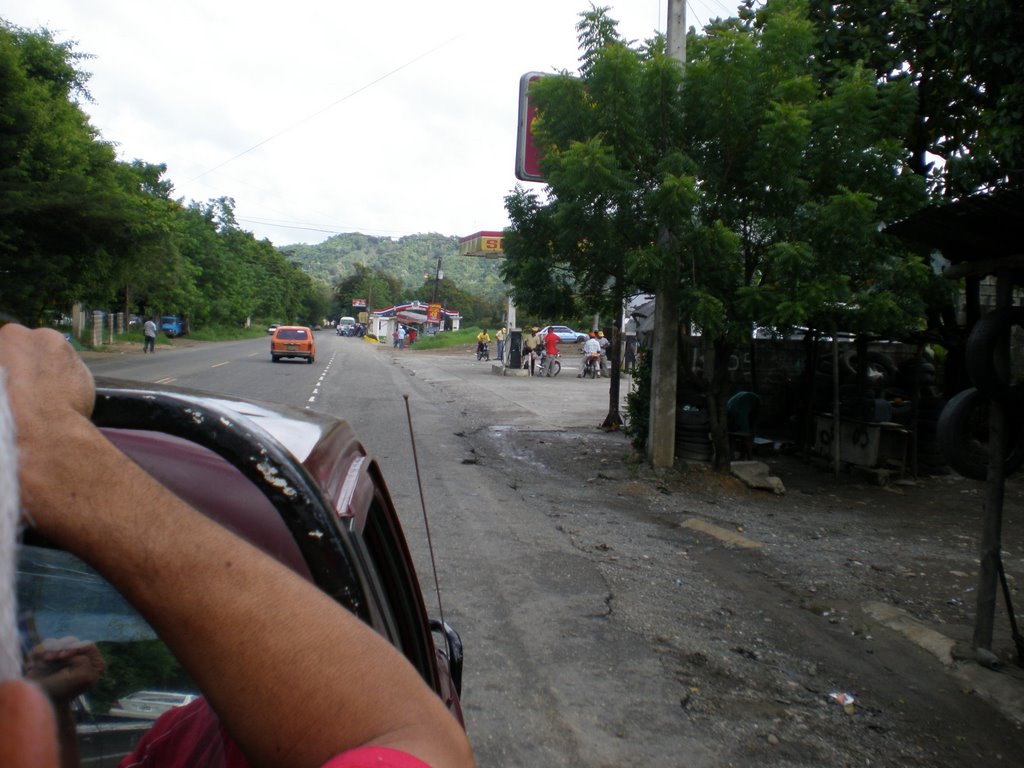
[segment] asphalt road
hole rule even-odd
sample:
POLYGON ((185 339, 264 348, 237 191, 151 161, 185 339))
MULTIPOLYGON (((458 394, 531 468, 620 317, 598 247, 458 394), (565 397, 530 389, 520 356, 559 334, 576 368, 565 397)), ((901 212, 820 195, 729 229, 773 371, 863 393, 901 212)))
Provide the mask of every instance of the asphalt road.
MULTIPOLYGON (((555 430, 577 425, 598 425, 607 410, 608 382, 575 379, 575 348, 567 348, 562 376, 547 380, 493 375, 491 364, 466 353, 439 355, 391 348, 324 332, 318 335, 317 362, 289 361, 271 364, 267 340, 158 347, 156 354, 144 355, 135 350, 84 355, 95 376, 161 383, 311 408, 347 419, 380 462, 403 522, 431 615, 438 614, 418 490, 406 403, 408 397, 447 621, 460 630, 466 651, 463 704, 469 733, 481 765, 566 766, 608 764, 637 754, 602 723, 609 700, 627 703, 618 673, 623 666, 643 666, 630 657, 629 637, 607 633, 607 587, 596 567, 577 553, 545 510, 528 503, 499 467, 478 462, 470 437, 481 430, 500 436, 503 430, 555 430)), ((649 669, 651 685, 661 677, 659 669, 649 669)))
MULTIPOLYGON (((316 363, 270 363, 268 340, 176 346, 145 357, 135 351, 86 355, 96 374, 161 382, 314 408, 348 419, 380 461, 403 522, 431 614, 437 613, 405 405, 408 396, 447 620, 461 632, 466 652, 463 702, 469 733, 481 766, 729 766, 914 765, 945 768, 1012 761, 1024 748, 1024 673, 989 672, 948 650, 971 632, 973 505, 980 484, 949 476, 882 488, 830 474, 782 455, 766 459, 788 487, 785 497, 754 491, 698 465, 658 476, 630 462, 627 438, 595 429, 608 410, 608 382, 575 379, 576 351, 563 349, 563 375, 553 379, 498 376, 469 351, 404 351, 323 333, 316 363), (834 703, 837 691, 855 699, 848 709, 834 703)), ((1024 570, 1019 529, 1010 524, 1003 535, 1007 572, 1024 570)), ((1007 487, 1006 520, 1015 521, 1024 509, 1024 488, 1018 482, 1007 487)), ((1008 660, 1009 632, 1001 628, 998 651, 1008 660)))

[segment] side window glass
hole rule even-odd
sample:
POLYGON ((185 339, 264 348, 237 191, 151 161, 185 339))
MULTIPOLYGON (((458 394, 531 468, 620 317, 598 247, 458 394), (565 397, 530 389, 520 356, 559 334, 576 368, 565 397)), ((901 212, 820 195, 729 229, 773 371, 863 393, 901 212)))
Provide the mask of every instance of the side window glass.
POLYGON ((189 744, 185 755, 203 753, 204 765, 225 765, 224 757, 234 745, 225 746, 222 730, 196 685, 151 627, 107 581, 75 556, 60 550, 26 545, 19 548, 17 581, 20 635, 26 674, 50 695, 56 707, 68 706, 75 719, 80 765, 116 768, 126 756, 144 748, 160 730, 166 738, 171 724, 189 712, 190 727, 170 734, 189 744), (75 648, 75 672, 70 671, 68 662, 46 662, 42 651, 60 648, 75 648))

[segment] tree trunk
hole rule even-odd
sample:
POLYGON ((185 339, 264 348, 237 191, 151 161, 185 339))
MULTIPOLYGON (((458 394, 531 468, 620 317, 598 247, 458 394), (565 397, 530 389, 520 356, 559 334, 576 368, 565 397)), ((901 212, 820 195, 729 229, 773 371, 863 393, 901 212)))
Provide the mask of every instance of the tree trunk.
MULTIPOLYGON (((620 377, 621 365, 622 310, 614 314, 614 323, 611 336, 611 342, 608 347, 608 354, 610 365, 609 400, 609 409, 601 428, 610 431, 617 431, 623 424, 619 406, 621 381, 620 377)), ((618 305, 622 306, 621 296, 618 305)), ((618 280, 616 284, 621 284, 618 280)))

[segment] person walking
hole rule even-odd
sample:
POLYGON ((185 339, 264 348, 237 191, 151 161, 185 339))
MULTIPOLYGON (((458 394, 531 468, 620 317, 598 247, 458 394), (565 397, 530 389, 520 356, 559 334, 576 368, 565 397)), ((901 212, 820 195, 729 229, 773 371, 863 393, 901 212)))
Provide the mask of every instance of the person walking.
POLYGON ((601 352, 600 363, 600 373, 605 376, 608 375, 608 350, 610 343, 602 331, 598 331, 597 337, 601 352))
POLYGON ((144 334, 144 344, 143 353, 150 352, 155 353, 155 341, 157 333, 157 326, 155 321, 155 317, 151 317, 145 322, 143 330, 144 334))
POLYGON ((407 335, 407 331, 404 325, 400 324, 397 331, 398 335, 398 347, 401 351, 405 349, 405 339, 407 335))
POLYGON ((504 366, 505 360, 505 342, 508 334, 506 326, 502 325, 496 333, 495 337, 497 348, 497 358, 504 366))

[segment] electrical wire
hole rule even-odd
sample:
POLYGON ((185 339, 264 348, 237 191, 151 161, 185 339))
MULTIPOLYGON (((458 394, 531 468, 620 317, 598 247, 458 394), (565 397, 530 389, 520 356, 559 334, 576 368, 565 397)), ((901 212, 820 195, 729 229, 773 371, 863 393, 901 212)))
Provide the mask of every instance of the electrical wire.
POLYGON ((351 98, 451 44, 463 36, 459 34, 407 61, 394 69, 361 86, 319 110, 293 123, 281 130, 218 164, 187 180, 186 184, 196 181, 291 131, 297 127, 319 116, 351 98))

